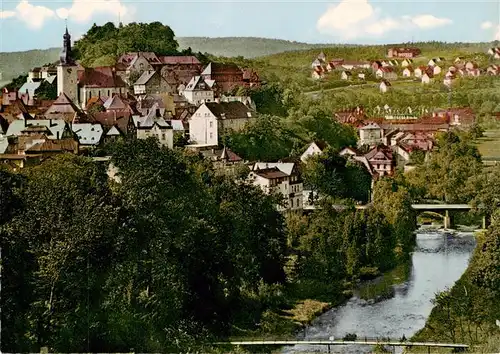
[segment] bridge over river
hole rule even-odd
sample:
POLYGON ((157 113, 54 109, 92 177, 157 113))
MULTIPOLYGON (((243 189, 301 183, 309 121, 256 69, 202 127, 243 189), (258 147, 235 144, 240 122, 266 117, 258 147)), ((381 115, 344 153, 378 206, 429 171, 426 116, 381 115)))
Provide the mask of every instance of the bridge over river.
MULTIPOLYGON (((451 218, 448 211, 468 211, 473 209, 471 205, 465 204, 453 204, 437 203, 435 204, 412 204, 411 207, 415 210, 421 212, 431 212, 439 214, 443 217, 444 225, 444 229, 448 229, 452 226, 451 218)), ((315 210, 318 206, 305 203, 304 208, 304 212, 315 210)), ((337 210, 342 210, 348 207, 344 205, 339 204, 334 206, 337 210)), ((356 209, 366 209, 371 205, 356 205, 356 209)), ((483 229, 487 228, 486 227, 486 217, 483 216, 483 229)))

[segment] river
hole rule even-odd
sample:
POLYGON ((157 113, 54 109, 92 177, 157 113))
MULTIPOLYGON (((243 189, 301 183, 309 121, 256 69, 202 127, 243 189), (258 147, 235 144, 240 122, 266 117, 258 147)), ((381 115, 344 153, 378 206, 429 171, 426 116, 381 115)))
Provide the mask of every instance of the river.
MULTIPOLYGON (((400 267, 378 279, 364 284, 355 291, 353 297, 345 304, 329 311, 319 317, 307 328, 300 334, 300 338, 321 340, 327 340, 332 336, 336 339, 341 339, 348 333, 354 333, 360 338, 389 337, 393 339, 400 338, 404 335, 408 339, 424 326, 433 306, 431 301, 436 293, 452 286, 466 270, 470 257, 475 246, 475 241, 472 233, 460 233, 456 239, 448 239, 437 233, 418 233, 415 247, 410 265, 400 267)), ((284 348, 283 353, 315 352, 328 351, 324 346, 296 346, 284 348)), ((333 353, 349 353, 370 352, 371 348, 367 346, 356 347, 339 346, 331 348, 333 353)))

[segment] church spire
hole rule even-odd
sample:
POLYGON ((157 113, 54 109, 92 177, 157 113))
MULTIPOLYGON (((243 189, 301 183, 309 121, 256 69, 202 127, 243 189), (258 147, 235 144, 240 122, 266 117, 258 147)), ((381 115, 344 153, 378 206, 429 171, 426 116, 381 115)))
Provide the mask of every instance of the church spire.
POLYGON ((67 25, 67 19, 66 21, 65 32, 63 36, 63 47, 60 54, 60 64, 63 65, 70 65, 74 64, 74 61, 72 57, 71 42, 71 36, 69 33, 67 25))

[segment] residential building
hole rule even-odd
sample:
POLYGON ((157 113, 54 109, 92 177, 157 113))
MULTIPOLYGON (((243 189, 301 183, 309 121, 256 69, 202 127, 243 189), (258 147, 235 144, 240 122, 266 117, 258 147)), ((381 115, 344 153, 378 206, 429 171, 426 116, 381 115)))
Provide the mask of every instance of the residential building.
POLYGON ((173 147, 173 133, 174 133, 172 125, 167 122, 160 114, 160 109, 156 107, 153 107, 147 116, 133 116, 133 119, 138 139, 145 139, 149 137, 156 137, 161 145, 167 146, 172 149, 173 147))
POLYGON ((254 164, 249 175, 249 180, 255 185, 260 187, 267 194, 275 193, 283 195, 283 201, 282 205, 278 205, 278 210, 284 212, 302 213, 303 209, 303 184, 297 164, 293 163, 286 163, 280 162, 274 163, 258 162, 254 164))
POLYGON ((70 138, 74 135, 67 123, 62 119, 19 119, 10 123, 10 124, 5 135, 8 137, 11 136, 19 136, 23 135, 28 136, 38 134, 44 134, 47 139, 59 140, 62 139, 70 138))
POLYGON ((162 63, 161 74, 173 87, 177 87, 181 84, 187 84, 191 79, 194 76, 200 75, 202 69, 202 65, 198 59, 194 56, 160 56, 159 58, 162 63))
POLYGON ((402 72, 403 77, 411 77, 413 72, 413 68, 410 66, 406 66, 404 70, 402 72))
POLYGON ((433 76, 436 76, 440 74, 442 70, 440 66, 436 65, 432 67, 433 71, 433 76))
POLYGON ((402 60, 400 64, 401 64, 401 67, 407 67, 412 65, 413 64, 413 60, 409 58, 406 58, 402 60))
POLYGON ((324 78, 325 74, 325 71, 320 67, 316 67, 312 72, 311 77, 316 80, 324 78))
POLYGON ((390 58, 413 58, 419 55, 420 55, 421 51, 419 48, 409 47, 400 48, 402 47, 398 48, 389 48, 387 53, 387 57, 390 58))
POLYGON ((366 154, 364 156, 370 165, 373 170, 380 176, 391 175, 394 173, 394 168, 395 162, 393 158, 393 154, 391 149, 385 146, 377 146, 371 150, 366 154))
POLYGON ((350 80, 352 77, 352 73, 349 71, 343 71, 341 75, 341 79, 344 80, 350 80))
POLYGON ((199 105, 205 102, 213 102, 215 97, 214 90, 216 85, 215 81, 205 79, 201 76, 194 76, 189 82, 186 86, 185 89, 180 92, 190 103, 198 106, 199 105))
POLYGON ((256 113, 246 105, 238 101, 226 102, 215 103, 217 102, 204 103, 196 110, 189 120, 189 132, 191 141, 196 144, 213 146, 218 145, 218 139, 224 132, 229 130, 236 131, 241 130, 247 122, 253 121, 256 117, 256 113))
POLYGON ((95 113, 93 116, 93 123, 99 123, 102 125, 104 133, 103 137, 103 141, 106 142, 119 138, 128 136, 131 137, 136 136, 136 130, 134 122, 132 118, 132 113, 126 110, 111 110, 113 111, 95 113))
POLYGON ((433 82, 433 77, 434 77, 432 73, 428 73, 426 72, 422 75, 421 80, 422 84, 429 84, 432 80, 433 82))
POLYGON ((70 125, 73 132, 76 136, 78 140, 80 147, 83 148, 95 147, 99 145, 102 139, 104 130, 100 123, 74 123, 70 125))
POLYGON ((322 153, 327 147, 328 145, 323 141, 313 141, 308 147, 304 153, 302 154, 300 158, 302 162, 306 162, 309 157, 314 155, 318 155, 322 153))
POLYGON ((142 75, 139 78, 134 84, 134 94, 136 95, 157 94, 174 93, 175 88, 168 83, 166 79, 162 76, 159 71, 153 70, 149 70, 147 71, 143 71, 142 75))
POLYGON ((395 80, 397 79, 397 75, 393 68, 391 67, 380 67, 375 73, 376 77, 378 78, 382 78, 388 80, 395 80))
POLYGON ((231 90, 236 87, 245 86, 243 79, 243 72, 237 65, 233 64, 226 64, 211 62, 206 67, 200 75, 206 80, 211 80, 215 81, 218 87, 223 92, 227 92, 231 90))
POLYGON ((379 86, 380 92, 385 93, 386 93, 391 85, 389 81, 383 79, 379 86))
POLYGON ((376 123, 372 122, 360 127, 358 130, 360 138, 358 144, 361 145, 368 145, 370 146, 379 144, 382 140, 382 136, 383 132, 380 126, 376 123))
POLYGON ((495 59, 500 59, 500 47, 493 47, 488 49, 487 53, 495 59))
POLYGON ((85 118, 85 113, 78 107, 75 104, 65 93, 61 93, 57 99, 47 108, 43 114, 44 117, 48 119, 62 119, 68 123, 71 123, 85 118))

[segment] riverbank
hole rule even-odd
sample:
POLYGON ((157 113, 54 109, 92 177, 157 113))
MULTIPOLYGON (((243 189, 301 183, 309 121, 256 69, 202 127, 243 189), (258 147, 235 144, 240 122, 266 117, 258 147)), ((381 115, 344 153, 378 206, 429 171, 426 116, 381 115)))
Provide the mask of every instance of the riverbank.
POLYGON ((354 283, 348 282, 329 284, 322 283, 314 280, 303 280, 299 282, 288 284, 283 295, 285 299, 280 308, 265 311, 261 317, 260 328, 256 330, 250 330, 236 327, 229 339, 234 341, 258 339, 277 340, 295 339, 320 316, 331 310, 346 304, 356 292, 360 299, 379 301, 394 295, 393 286, 405 282, 409 276, 412 262, 406 257, 401 257, 395 267, 381 274, 373 275, 364 280, 360 280, 354 283))
MULTIPOLYGON (((468 267, 458 281, 449 289, 438 294, 434 301, 434 307, 423 328, 412 337, 412 341, 453 341, 473 345, 476 351, 488 353, 490 349, 500 342, 500 328, 495 323, 500 316, 500 233, 497 226, 493 226, 488 231, 476 233, 477 244, 468 267)), ((499 345, 496 350, 500 349, 499 345)))

